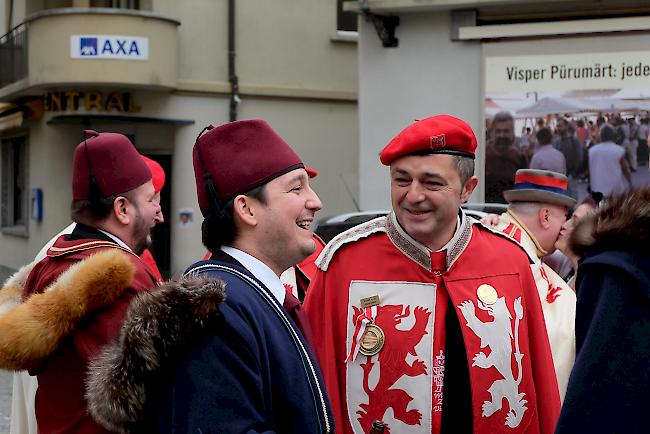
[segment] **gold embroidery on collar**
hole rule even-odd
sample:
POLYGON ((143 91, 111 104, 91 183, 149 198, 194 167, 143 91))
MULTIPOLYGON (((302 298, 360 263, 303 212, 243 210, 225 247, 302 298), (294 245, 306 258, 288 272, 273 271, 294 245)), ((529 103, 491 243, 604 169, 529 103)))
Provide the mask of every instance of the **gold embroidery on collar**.
POLYGON ((386 219, 386 227, 388 236, 391 241, 401 252, 427 270, 431 272, 431 267, 430 250, 425 246, 415 240, 407 234, 399 224, 394 213, 392 211, 386 219))
MULTIPOLYGON (((431 272, 431 264, 430 249, 413 239, 399 224, 393 212, 392 211, 386 219, 386 227, 388 236, 391 241, 401 252, 427 270, 431 272)), ((472 228, 472 224, 467 216, 461 210, 460 225, 461 234, 453 245, 449 246, 447 253, 446 261, 447 269, 456 261, 468 245, 471 238, 472 228)))
POLYGON ((133 252, 119 245, 112 242, 98 240, 84 243, 68 247, 58 247, 52 246, 48 251, 47 256, 54 257, 63 256, 67 254, 74 253, 86 250, 105 247, 110 248, 117 248, 136 256, 133 252))
POLYGON ((472 229, 472 224, 470 220, 465 213, 461 209, 460 228, 461 234, 458 239, 456 243, 450 247, 446 257, 447 263, 447 269, 451 268, 452 264, 457 260, 468 245, 471 239, 472 229))

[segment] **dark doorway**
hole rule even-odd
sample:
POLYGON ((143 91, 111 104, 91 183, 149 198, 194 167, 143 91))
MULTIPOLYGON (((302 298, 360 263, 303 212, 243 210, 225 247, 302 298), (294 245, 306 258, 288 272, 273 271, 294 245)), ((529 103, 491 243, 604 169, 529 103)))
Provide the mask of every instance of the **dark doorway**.
POLYGON ((165 173, 165 183, 161 193, 161 206, 164 219, 164 223, 156 225, 151 231, 152 243, 150 250, 162 275, 163 279, 169 279, 171 270, 170 250, 171 244, 171 201, 172 155, 148 154, 144 154, 149 158, 159 163, 162 167, 165 173))

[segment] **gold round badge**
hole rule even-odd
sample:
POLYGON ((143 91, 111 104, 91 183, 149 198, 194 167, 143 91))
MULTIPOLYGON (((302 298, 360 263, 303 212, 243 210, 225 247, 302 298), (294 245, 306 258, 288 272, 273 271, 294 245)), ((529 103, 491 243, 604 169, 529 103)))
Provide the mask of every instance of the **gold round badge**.
POLYGON ((477 291, 477 295, 480 301, 487 305, 492 305, 496 303, 498 296, 496 289, 490 285, 486 284, 483 284, 478 287, 477 291))
POLYGON ((375 355, 380 352, 384 344, 385 336, 383 331, 380 327, 375 324, 371 323, 366 326, 366 329, 362 338, 361 343, 359 350, 360 353, 366 356, 371 356, 375 355))

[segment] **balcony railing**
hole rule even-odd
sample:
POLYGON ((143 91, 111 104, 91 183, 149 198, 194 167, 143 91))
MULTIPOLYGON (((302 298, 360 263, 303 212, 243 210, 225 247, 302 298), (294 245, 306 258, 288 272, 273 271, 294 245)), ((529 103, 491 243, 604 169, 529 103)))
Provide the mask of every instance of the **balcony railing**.
POLYGON ((170 89, 176 87, 178 63, 178 20, 154 12, 126 9, 96 8, 63 8, 44 10, 31 15, 22 23, 0 38, 0 99, 7 100, 54 87, 67 88, 113 86, 123 86, 154 89, 170 89), (103 52, 85 56, 77 55, 82 37, 91 43, 100 44, 103 52))
POLYGON ((0 37, 0 88, 8 85, 27 77, 28 70, 27 51, 27 33, 25 24, 22 23, 4 35, 0 37))

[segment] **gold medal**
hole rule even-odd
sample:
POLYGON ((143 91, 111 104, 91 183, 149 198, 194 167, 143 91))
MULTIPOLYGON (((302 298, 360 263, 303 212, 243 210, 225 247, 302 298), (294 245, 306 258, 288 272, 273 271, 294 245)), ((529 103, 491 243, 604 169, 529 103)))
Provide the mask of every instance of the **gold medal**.
POLYGON ((490 285, 486 284, 483 284, 478 287, 477 291, 477 295, 480 301, 486 305, 492 305, 496 303, 498 296, 496 289, 490 285))
POLYGON ((362 354, 366 356, 371 356, 375 355, 380 352, 384 344, 385 336, 383 331, 380 327, 373 323, 368 323, 366 327, 364 334, 361 340, 359 351, 362 354))

